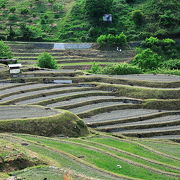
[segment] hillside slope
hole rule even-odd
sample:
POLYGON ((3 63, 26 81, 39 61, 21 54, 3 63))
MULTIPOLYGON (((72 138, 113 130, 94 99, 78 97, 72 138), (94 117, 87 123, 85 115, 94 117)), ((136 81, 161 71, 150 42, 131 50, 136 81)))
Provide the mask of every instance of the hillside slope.
POLYGON ((124 32, 130 40, 136 40, 143 39, 150 36, 167 37, 178 38, 180 34, 180 2, 177 0, 163 0, 159 1, 155 0, 105 0, 111 3, 108 9, 102 6, 103 2, 99 1, 96 2, 94 10, 102 11, 100 15, 94 16, 88 15, 88 8, 87 4, 88 0, 40 0, 32 1, 23 0, 14 2, 13 0, 0 0, 0 39, 33 41, 64 41, 75 42, 95 41, 98 36, 102 34, 119 34, 120 32, 124 32), (102 16, 106 13, 111 13, 113 17, 112 23, 102 22, 102 16))

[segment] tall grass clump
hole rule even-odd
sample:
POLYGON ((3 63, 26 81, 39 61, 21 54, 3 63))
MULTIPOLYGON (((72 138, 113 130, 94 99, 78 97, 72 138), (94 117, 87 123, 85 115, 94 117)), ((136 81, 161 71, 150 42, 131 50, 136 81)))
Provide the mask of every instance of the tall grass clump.
POLYGON ((57 69, 58 67, 56 60, 53 58, 53 56, 46 52, 42 53, 42 54, 38 56, 38 64, 37 65, 42 68, 57 69))

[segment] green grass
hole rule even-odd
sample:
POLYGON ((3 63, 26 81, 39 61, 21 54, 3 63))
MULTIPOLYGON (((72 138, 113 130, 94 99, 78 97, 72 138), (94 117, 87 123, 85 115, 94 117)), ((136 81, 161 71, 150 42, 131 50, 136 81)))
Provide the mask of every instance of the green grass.
POLYGON ((121 150, 132 153, 132 154, 139 155, 139 156, 154 160, 167 164, 175 166, 179 166, 180 168, 180 162, 164 157, 154 153, 142 147, 132 143, 114 139, 112 138, 89 138, 88 141, 90 142, 94 142, 110 146, 110 147, 114 147, 121 150))
MULTIPOLYGON (((36 146, 37 145, 30 145, 32 146, 28 147, 30 150, 35 151, 35 152, 44 156, 46 156, 57 162, 58 162, 58 163, 60 167, 64 167, 74 170, 78 172, 85 173, 90 176, 94 176, 93 175, 92 173, 87 171, 86 168, 81 167, 81 165, 79 165, 79 164, 64 156, 57 152, 53 152, 52 150, 49 150, 45 148, 36 146)), ((96 175, 93 177, 97 177, 96 175)))
POLYGON ((27 136, 19 136, 27 140, 36 141, 34 142, 39 141, 43 144, 52 148, 67 152, 77 157, 80 156, 84 156, 83 160, 87 161, 87 162, 92 164, 107 171, 113 172, 114 173, 131 177, 147 179, 175 179, 170 177, 169 177, 155 173, 152 172, 144 168, 137 167, 136 165, 129 164, 126 162, 120 159, 115 158, 115 157, 108 154, 103 153, 100 151, 95 150, 80 146, 76 144, 63 143, 61 142, 51 140, 53 139, 48 139, 38 138, 27 136), (121 165, 122 167, 120 170, 117 166, 117 165, 121 165))
POLYGON ((167 142, 155 141, 148 140, 150 141, 141 140, 140 143, 150 147, 154 149, 170 155, 173 156, 174 156, 178 158, 180 157, 180 146, 176 146, 178 145, 174 143, 168 143, 168 147, 167 145, 167 142))
MULTIPOLYGON (((86 145, 90 147, 95 147, 99 149, 101 149, 105 151, 109 152, 118 156, 121 157, 131 160, 135 162, 140 163, 144 165, 165 171, 177 173, 178 175, 179 171, 178 170, 174 170, 170 168, 165 167, 161 164, 159 165, 151 162, 145 161, 147 160, 143 160, 140 158, 134 157, 130 155, 128 155, 125 153, 123 153, 117 150, 122 150, 120 149, 112 149, 112 146, 110 145, 103 146, 103 144, 101 143, 93 143, 89 141, 83 141, 79 139, 78 140, 74 139, 73 138, 72 142, 77 142, 83 144, 81 145, 86 145)), ((126 152, 128 151, 123 151, 126 152)), ((143 156, 138 156, 141 157, 143 156)), ((153 158, 149 159, 150 160, 153 158)), ((166 165, 168 165, 167 163, 166 165)), ((133 153, 132 154, 133 156, 133 153)))
MULTIPOLYGON (((102 178, 108 180, 108 178, 107 178, 100 173, 99 175, 97 172, 94 172, 85 166, 83 166, 77 162, 67 156, 65 156, 61 153, 54 151, 51 150, 46 148, 46 147, 36 145, 31 143, 29 146, 27 146, 28 149, 37 153, 41 155, 41 156, 48 157, 49 159, 57 162, 56 166, 58 165, 60 167, 66 167, 68 169, 73 170, 79 173, 85 174, 87 176, 98 178, 102 178)), ((39 141, 38 138, 37 141, 39 141)), ((52 177, 54 176, 53 174, 52 177)))
POLYGON ((17 176, 21 176, 20 177, 25 179, 26 180, 38 180, 46 178, 48 179, 59 180, 63 179, 63 174, 61 174, 56 170, 52 169, 54 168, 44 167, 35 167, 30 169, 28 169, 13 173, 17 176))

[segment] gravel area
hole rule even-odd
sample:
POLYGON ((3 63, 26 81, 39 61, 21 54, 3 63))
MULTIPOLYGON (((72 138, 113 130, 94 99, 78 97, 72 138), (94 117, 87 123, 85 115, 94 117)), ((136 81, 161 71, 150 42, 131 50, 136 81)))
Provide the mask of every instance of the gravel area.
MULTIPOLYGON (((0 89, 3 88, 9 87, 9 88, 13 87, 17 85, 20 85, 20 83, 0 83, 0 89)), ((0 93, 1 93, 1 92, 0 91, 0 93)))
POLYGON ((166 135, 162 136, 154 136, 150 138, 155 139, 173 139, 171 140, 175 139, 179 139, 180 141, 180 135, 166 135))
POLYGON ((71 90, 76 89, 82 89, 79 87, 59 87, 61 88, 46 89, 35 91, 28 92, 14 95, 6 97, 1 99, 0 102, 11 100, 27 96, 42 94, 44 93, 57 92, 58 95, 58 92, 56 91, 66 90, 73 89, 71 90))
POLYGON ((0 95, 6 94, 18 91, 29 90, 34 88, 49 87, 54 85, 52 84, 38 84, 26 85, 22 84, 22 86, 15 87, 13 88, 14 87, 4 90, 0 91, 0 95))
POLYGON ((79 98, 75 98, 71 100, 65 101, 63 101, 47 105, 47 107, 55 107, 69 105, 73 105, 78 103, 82 103, 88 101, 94 100, 105 99, 113 99, 118 97, 114 96, 101 96, 97 95, 99 96, 92 96, 79 98))
POLYGON ((105 92, 107 91, 102 91, 93 90, 89 91, 84 91, 74 92, 59 94, 51 95, 43 97, 42 97, 31 99, 26 100, 18 102, 17 104, 26 104, 37 103, 45 100, 49 100, 55 98, 63 97, 65 96, 76 95, 90 93, 94 93, 105 92))
POLYGON ((16 119, 33 118, 38 117, 42 117, 51 116, 56 114, 59 113, 58 111, 50 109, 51 108, 44 108, 28 106, 27 107, 25 106, 0 106, 0 120, 5 120, 16 119))
POLYGON ((103 77, 109 77, 117 79, 125 79, 140 80, 149 81, 164 82, 175 82, 180 81, 180 76, 174 75, 158 74, 157 75, 153 74, 135 74, 131 75, 109 75, 111 76, 105 75, 90 75, 88 76, 103 77))
POLYGON ((129 133, 137 133, 152 132, 156 132, 170 130, 179 130, 180 133, 180 125, 175 125, 177 126, 169 126, 165 127, 153 128, 143 129, 129 130, 119 130, 114 132, 119 132, 124 134, 129 133))
POLYGON ((110 121, 113 120, 122 119, 126 118, 139 117, 143 115, 150 115, 154 113, 158 113, 159 112, 158 110, 144 109, 126 109, 124 110, 117 110, 109 112, 98 114, 93 116, 89 118, 85 118, 84 120, 86 123, 91 122, 110 121))
MULTIPOLYGON (((81 113, 88 111, 89 111, 93 110, 97 108, 101 108, 109 106, 120 105, 126 104, 128 103, 118 102, 104 102, 100 103, 92 104, 76 108, 71 109, 67 109, 70 111, 76 114, 81 113)), ((129 103, 127 104, 131 104, 133 103, 129 103)))
POLYGON ((98 128, 117 128, 115 127, 119 128, 129 126, 141 125, 148 124, 158 123, 167 122, 171 122, 175 121, 180 120, 180 115, 170 115, 172 116, 167 116, 155 118, 147 120, 135 122, 127 123, 116 124, 114 125, 101 126, 98 128))

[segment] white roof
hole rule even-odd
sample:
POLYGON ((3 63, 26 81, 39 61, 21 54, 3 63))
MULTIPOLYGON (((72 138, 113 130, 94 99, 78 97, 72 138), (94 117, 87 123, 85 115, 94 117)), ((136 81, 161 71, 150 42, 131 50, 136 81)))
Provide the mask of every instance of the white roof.
POLYGON ((8 64, 9 68, 17 68, 15 67, 19 68, 23 66, 20 64, 9 64, 9 66, 8 64))

